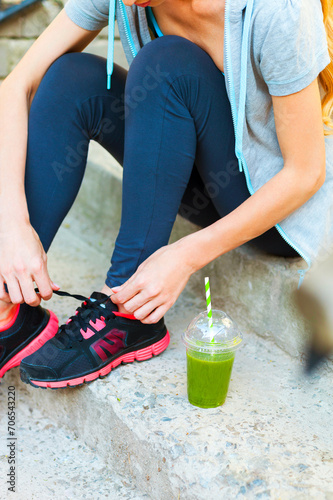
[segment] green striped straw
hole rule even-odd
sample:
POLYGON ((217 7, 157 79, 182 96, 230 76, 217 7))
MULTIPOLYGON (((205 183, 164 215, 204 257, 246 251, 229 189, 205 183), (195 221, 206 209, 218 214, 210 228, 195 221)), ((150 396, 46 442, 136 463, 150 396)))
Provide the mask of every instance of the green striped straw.
MULTIPOLYGON (((211 301, 210 285, 209 278, 207 277, 205 277, 205 287, 206 297, 207 309, 207 313, 209 325, 210 328, 214 327, 213 326, 212 310, 211 301)), ((213 338, 212 342, 214 340, 213 338)))

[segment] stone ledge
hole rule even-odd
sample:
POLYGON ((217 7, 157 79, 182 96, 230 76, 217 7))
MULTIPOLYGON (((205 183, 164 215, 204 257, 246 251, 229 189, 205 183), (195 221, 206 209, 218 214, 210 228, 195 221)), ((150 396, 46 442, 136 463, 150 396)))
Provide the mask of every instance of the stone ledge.
MULTIPOLYGON (((17 14, 0 23, 0 38, 37 38, 53 20, 62 9, 65 2, 50 0, 43 0, 41 3, 34 4, 17 14)), ((108 27, 105 27, 99 34, 97 38, 106 39, 108 38, 108 27)), ((115 29, 115 38, 119 40, 119 30, 116 22, 115 29)))
MULTIPOLYGON (((35 41, 35 38, 25 39, 0 39, 0 77, 5 78, 15 67, 35 41)), ((102 39, 95 39, 83 52, 91 53, 103 57, 107 58, 107 41, 102 39)), ((128 68, 128 64, 120 40, 115 40, 115 62, 123 67, 128 68)))
POLYGON ((63 8, 60 2, 50 0, 42 1, 44 2, 34 4, 15 15, 0 23, 0 38, 6 37, 9 38, 37 38, 41 33, 52 21, 60 11, 63 8))
POLYGON ((0 39, 0 77, 4 78, 11 72, 31 46, 35 40, 33 37, 32 39, 0 39))
MULTIPOLYGON (((0 24, 0 82, 11 72, 37 38, 52 21, 61 10, 63 3, 47 0, 26 9, 20 14, 12 17, 0 24)), ((107 57, 107 38, 108 30, 106 26, 100 33, 88 46, 84 51, 104 57, 107 57)), ((115 62, 127 68, 128 64, 119 38, 119 33, 116 25, 115 42, 115 62)))
MULTIPOLYGON (((330 477, 333 436, 330 423, 332 404, 332 373, 327 370, 305 379, 299 361, 289 357, 268 339, 264 340, 244 329, 244 346, 237 352, 228 399, 223 407, 204 411, 189 405, 186 395, 186 370, 185 353, 180 336, 187 324, 205 306, 201 281, 196 284, 189 283, 181 297, 165 317, 171 336, 171 344, 164 354, 145 363, 135 363, 118 367, 106 378, 84 387, 54 391, 37 389, 21 384, 16 368, 6 375, 6 384, 15 386, 22 397, 21 404, 35 407, 49 417, 59 428, 68 429, 92 448, 114 473, 125 478, 152 499, 207 500, 214 498, 241 498, 245 495, 248 500, 278 498, 285 500, 300 498, 327 500, 333 492, 330 477)), ((95 147, 92 143, 91 156, 96 163, 89 161, 87 173, 78 199, 55 239, 48 256, 50 276, 66 290, 87 295, 102 287, 119 222, 119 211, 113 215, 112 208, 119 204, 121 190, 119 166, 111 159, 100 163, 104 153, 94 154, 95 147)), ((78 305, 77 300, 55 297, 47 304, 63 323, 78 305)), ((233 297, 235 319, 243 316, 243 305, 233 297)), ((246 277, 249 272, 249 263, 244 263, 242 270, 246 277)), ((180 232, 183 226, 177 222, 180 232)))
MULTIPOLYGON (((38 499, 49 500, 89 499, 136 500, 147 500, 147 496, 140 493, 129 477, 120 476, 110 469, 97 453, 79 440, 76 433, 70 431, 57 423, 40 412, 29 398, 29 393, 23 385, 15 382, 17 403, 16 410, 16 435, 18 440, 15 495, 13 495, 16 500, 38 499)), ((0 446, 0 474, 3 479, 0 483, 0 498, 9 499, 10 495, 6 481, 9 470, 7 439, 6 441, 8 417, 3 411, 0 418, 1 435, 0 446)), ((2 401, 6 401, 8 397, 7 377, 0 387, 0 397, 2 401)))
MULTIPOLYGON (((331 453, 333 438, 330 416, 332 404, 330 393, 332 374, 304 379, 299 365, 269 341, 264 341, 253 335, 247 335, 245 344, 237 353, 228 397, 224 407, 208 410, 192 407, 186 398, 186 365, 184 348, 180 340, 181 333, 191 319, 200 309, 199 301, 186 292, 174 309, 167 314, 166 321, 171 333, 171 344, 165 353, 147 362, 124 365, 116 369, 106 378, 84 387, 54 391, 24 387, 18 379, 18 369, 9 374, 5 383, 15 385, 19 394, 24 394, 24 403, 39 409, 61 428, 68 429, 95 451, 114 473, 125 478, 153 500, 240 498, 244 495, 250 500, 260 498, 264 500, 300 498, 326 500, 333 491, 330 479, 331 453)), ((101 265, 93 266, 94 251, 90 252, 78 239, 71 256, 60 268, 64 241, 75 243, 63 230, 50 253, 53 276, 57 279, 72 279, 72 287, 76 289, 77 282, 74 270, 82 259, 90 258, 84 272, 100 273, 101 265)), ((77 304, 55 299, 48 305, 61 316, 72 314, 77 304)))

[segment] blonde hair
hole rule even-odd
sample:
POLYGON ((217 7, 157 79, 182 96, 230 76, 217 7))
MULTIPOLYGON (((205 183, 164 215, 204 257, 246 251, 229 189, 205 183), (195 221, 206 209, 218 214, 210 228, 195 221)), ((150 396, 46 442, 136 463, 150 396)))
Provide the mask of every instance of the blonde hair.
POLYGON ((333 135, 333 115, 332 117, 333 109, 333 0, 321 0, 325 28, 326 30, 328 46, 331 61, 328 65, 318 76, 323 91, 322 100, 321 98, 324 129, 324 135, 326 136, 333 135))

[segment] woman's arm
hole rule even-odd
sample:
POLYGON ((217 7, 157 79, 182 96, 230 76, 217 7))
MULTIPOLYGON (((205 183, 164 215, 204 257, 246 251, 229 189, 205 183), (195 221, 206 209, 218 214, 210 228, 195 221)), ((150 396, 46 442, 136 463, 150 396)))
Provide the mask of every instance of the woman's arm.
POLYGON ((297 93, 283 97, 273 97, 273 103, 276 129, 281 151, 284 161, 284 168, 253 195, 228 215, 206 228, 183 238, 175 243, 161 249, 144 262, 130 280, 117 289, 117 293, 112 297, 113 301, 124 306, 127 310, 146 323, 153 323, 163 316, 176 300, 192 274, 223 254, 262 234, 289 215, 307 201, 321 186, 325 179, 325 147, 320 97, 318 84, 316 80, 305 89, 297 93))
POLYGON ((284 161, 284 168, 253 195, 227 216, 199 232, 189 236, 187 244, 192 240, 196 250, 192 256, 190 264, 194 271, 199 269, 219 256, 245 243, 262 234, 285 218, 311 198, 324 183, 326 162, 320 95, 317 80, 303 90, 294 94, 282 97, 273 97, 274 116, 278 140, 284 161))
POLYGON ((28 112, 33 98, 42 79, 49 66, 60 56, 65 53, 83 50, 98 33, 84 30, 73 23, 63 9, 50 25, 35 42, 8 77, 4 81, 0 87, 0 206, 2 219, 8 206, 15 206, 15 213, 11 210, 11 218, 23 222, 29 219, 25 202, 24 185, 24 176, 26 156, 28 112))
POLYGON ((35 278, 43 298, 48 299, 52 294, 52 283, 47 273, 45 253, 37 236, 30 225, 24 187, 24 177, 26 157, 28 116, 30 105, 40 83, 49 66, 60 56, 66 52, 81 51, 96 37, 99 31, 87 31, 74 24, 63 9, 50 25, 36 41, 11 73, 0 86, 0 299, 11 300, 16 303, 24 300, 31 305, 37 305, 40 300, 34 292, 32 279, 35 278), (5 292, 3 282, 7 282, 10 293, 10 297, 5 292))

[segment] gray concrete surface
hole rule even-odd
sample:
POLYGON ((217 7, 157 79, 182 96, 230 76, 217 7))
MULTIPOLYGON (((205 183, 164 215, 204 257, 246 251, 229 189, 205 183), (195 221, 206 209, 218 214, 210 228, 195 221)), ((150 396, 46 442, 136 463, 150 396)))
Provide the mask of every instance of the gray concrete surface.
MULTIPOLYGON (((66 2, 61 0, 46 0, 33 5, 28 8, 0 23, 0 81, 9 74, 38 37, 52 21, 60 11, 66 2)), ((89 45, 84 51, 95 54, 103 57, 107 57, 107 26, 101 32, 89 45)), ((115 62, 127 68, 128 66, 126 59, 120 42, 118 29, 116 23, 115 38, 115 62)))
MULTIPOLYGON (((225 405, 219 409, 205 410, 193 407, 187 402, 185 353, 180 338, 182 332, 193 316, 202 309, 203 302, 190 285, 166 318, 171 334, 171 344, 167 351, 160 356, 144 363, 129 364, 115 369, 107 378, 83 387, 53 391, 33 388, 20 383, 17 369, 6 375, 6 383, 15 385, 22 401, 20 406, 37 409, 59 429, 76 436, 77 441, 94 450, 94 455, 104 462, 115 478, 124 478, 131 491, 133 485, 153 500, 176 499, 188 500, 243 498, 249 499, 314 500, 331 500, 333 496, 332 466, 333 460, 333 429, 331 424, 333 387, 333 376, 327 364, 311 378, 304 378, 300 361, 290 357, 268 339, 262 339, 248 330, 244 331, 245 341, 236 358, 229 394, 225 405)), ((78 237, 79 224, 74 209, 59 233, 49 254, 49 265, 52 278, 68 291, 86 294, 101 287, 109 259, 102 245, 89 246, 89 226, 85 228, 86 235, 78 237)), ((73 299, 54 298, 49 304, 63 322, 79 304, 73 299)), ((63 475, 54 476, 50 473, 49 479, 56 488, 63 475)), ((74 463, 84 471, 85 463, 78 454, 74 463)), ((30 439, 39 439, 43 434, 34 432, 32 427, 30 439)), ((43 451, 44 461, 50 452, 47 446, 43 451)), ((97 485, 105 482, 103 473, 97 481, 97 485)))
MULTIPOLYGON (((25 387, 16 385, 16 395, 19 399, 17 403, 16 414, 16 483, 15 492, 8 491, 7 476, 9 470, 7 440, 7 416, 2 413, 0 420, 0 496, 2 500, 15 498, 17 500, 67 500, 88 499, 101 500, 107 498, 114 500, 143 500, 150 497, 140 493, 133 483, 130 477, 116 475, 106 462, 102 460, 98 453, 79 440, 76 434, 42 414, 29 398, 29 394, 25 387)), ((6 405, 9 378, 7 376, 0 387, 0 394, 2 405, 6 405)))

